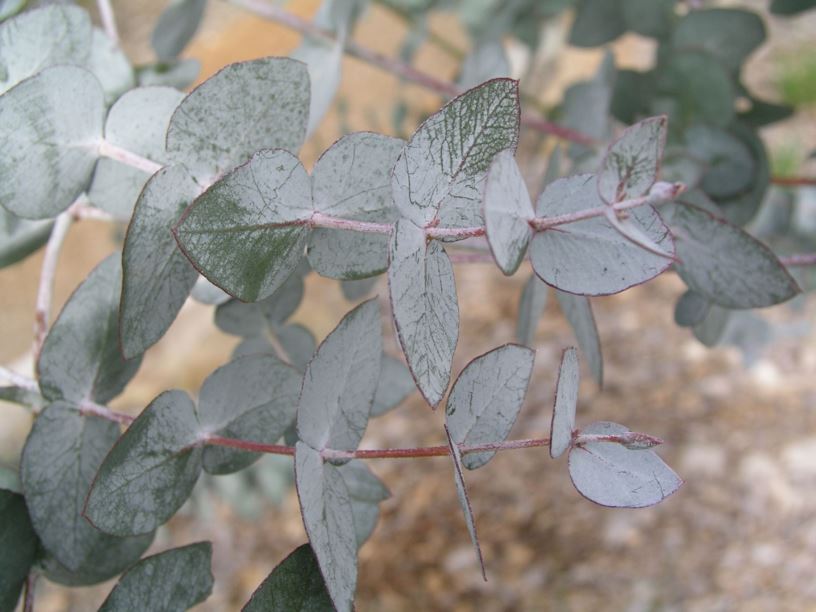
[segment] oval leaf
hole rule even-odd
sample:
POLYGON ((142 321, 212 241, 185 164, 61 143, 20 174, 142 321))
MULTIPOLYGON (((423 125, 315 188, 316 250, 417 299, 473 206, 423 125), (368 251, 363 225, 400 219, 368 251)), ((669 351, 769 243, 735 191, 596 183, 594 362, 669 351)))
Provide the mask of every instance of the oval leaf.
POLYGON ((289 612, 293 610, 318 612, 333 609, 332 603, 312 547, 307 543, 297 548, 278 565, 254 592, 251 598, 243 608, 241 612, 289 612))
POLYGON ((173 230, 180 247, 196 268, 214 284, 242 301, 250 302, 269 296, 288 278, 302 258, 308 228, 304 223, 312 214, 311 184, 309 176, 298 159, 285 150, 261 151, 255 154, 249 162, 239 167, 205 191, 186 211, 173 230))
POLYGON ((125 361, 119 351, 119 299, 121 280, 121 268, 119 254, 112 254, 96 267, 71 296, 46 336, 37 365, 40 388, 44 397, 51 400, 64 399, 74 402, 91 399, 105 404, 121 392, 140 367, 140 358, 125 361))
POLYGON ((123 355, 128 358, 141 354, 161 338, 170 326, 189 295, 198 277, 196 271, 178 249, 170 229, 182 212, 198 194, 198 186, 183 166, 164 167, 152 177, 140 195, 126 235, 122 256, 123 280, 120 315, 120 335, 123 355))
POLYGON ((379 503, 390 497, 390 493, 383 483, 371 471, 362 460, 353 460, 337 469, 346 485, 351 503, 354 526, 358 550, 365 543, 373 532, 379 517, 379 503))
POLYGON ((601 199, 610 204, 645 195, 657 179, 667 136, 667 116, 646 119, 628 128, 609 148, 604 158, 598 178, 598 188, 601 199))
POLYGON ((603 386, 603 360, 600 339, 589 297, 575 295, 556 290, 556 295, 561 309, 573 330, 576 339, 595 381, 599 386, 603 386))
POLYGON ((202 449, 199 445, 199 427, 194 405, 188 396, 180 391, 167 391, 155 398, 114 445, 99 469, 87 499, 84 515, 98 528, 108 533, 118 535, 135 535, 152 531, 171 517, 189 496, 200 474, 202 449))
POLYGON ((293 59, 270 57, 228 65, 190 93, 181 103, 170 121, 166 141, 168 153, 176 160, 185 163, 195 175, 207 178, 217 176, 246 161, 254 153, 262 149, 282 148, 296 153, 303 142, 308 119, 309 97, 309 78, 305 65, 293 59))
POLYGON ((451 101, 421 125, 406 145, 397 161, 392 178, 392 191, 395 204, 402 214, 422 228, 435 219, 444 201, 450 194, 457 181, 484 173, 497 153, 507 149, 514 150, 518 139, 519 116, 518 82, 510 79, 494 79, 468 91, 451 101))
POLYGON ((320 453, 303 442, 297 442, 295 453, 295 471, 297 488, 304 525, 334 606, 338 612, 351 612, 357 579, 357 545, 352 506, 347 486, 337 467, 324 463, 320 453))
POLYGON ((0 204, 17 216, 34 219, 53 217, 70 206, 87 187, 97 159, 97 142, 101 139, 104 116, 104 95, 98 80, 85 69, 73 66, 54 66, 20 83, 0 97, 0 156, 3 160, 0 170, 0 204))
POLYGON ((428 403, 435 408, 442 398, 450 381, 452 359, 458 339, 459 315, 453 267, 446 253, 436 241, 426 242, 424 231, 405 218, 397 222, 391 241, 388 280, 394 320, 401 346, 418 387, 428 403))
MULTIPOLYGON (((530 254, 534 270, 544 282, 564 291, 581 295, 610 295, 647 281, 665 271, 672 261, 648 251, 632 242, 617 231, 606 218, 600 216, 559 226, 537 233, 533 239, 530 254)), ((537 213, 539 217, 548 217, 578 212, 605 205, 598 196, 594 175, 579 175, 555 181, 547 187, 538 200, 537 213)), ((671 235, 652 206, 642 206, 627 211, 629 221, 665 252, 673 254, 674 248, 671 235)))
MULTIPOLYGON (((588 499, 602 506, 636 508, 650 506, 658 503, 675 492, 682 484, 682 480, 652 450, 630 450, 620 444, 613 442, 595 441, 571 448, 569 455, 569 469, 571 478, 577 490, 588 499)), ((596 422, 583 429, 581 434, 606 435, 617 435, 630 431, 625 427, 611 422, 596 422)))
POLYGON ((575 426, 575 418, 580 382, 580 373, 577 352, 574 347, 563 350, 557 385, 551 425, 550 448, 550 454, 552 458, 557 458, 570 447, 575 426))
POLYGON ((415 383, 408 367, 400 360, 387 354, 382 355, 381 370, 371 412, 371 417, 381 416, 401 404, 416 388, 415 383))
MULTIPOLYGON (((458 445, 475 445, 504 442, 509 434, 524 401, 535 358, 535 352, 525 347, 507 344, 473 359, 460 374, 451 391, 446 404, 446 425, 454 442, 458 445)), ((494 456, 495 452, 465 454, 462 463, 469 469, 476 469, 484 465, 494 456)))
POLYGON ((297 413, 297 427, 299 438, 314 449, 355 450, 366 428, 379 378, 382 349, 382 339, 379 308, 375 298, 362 304, 347 314, 320 346, 305 372, 297 413))
POLYGON ((505 151, 496 156, 488 171, 484 199, 486 230, 489 246, 498 266, 505 275, 511 275, 517 270, 525 255, 532 232, 529 222, 535 215, 528 191, 520 170, 511 151, 505 151))
POLYGON ((186 610, 203 601, 212 593, 213 577, 211 569, 212 545, 208 542, 201 542, 172 549, 143 559, 125 572, 103 603, 99 612, 126 612, 137 609, 160 611, 186 610))
POLYGON ((200 25, 206 8, 207 0, 173 0, 160 16, 151 36, 151 43, 160 61, 165 62, 174 60, 184 49, 194 36, 200 25))

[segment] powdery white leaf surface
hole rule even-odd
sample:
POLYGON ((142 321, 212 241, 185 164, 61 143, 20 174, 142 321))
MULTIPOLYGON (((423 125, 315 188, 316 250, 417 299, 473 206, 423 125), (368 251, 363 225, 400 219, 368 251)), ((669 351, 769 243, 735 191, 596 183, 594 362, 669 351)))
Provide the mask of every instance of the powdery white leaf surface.
POLYGON ((362 304, 347 314, 318 348, 317 352, 306 368, 298 407, 297 430, 301 440, 314 449, 355 450, 366 428, 379 378, 382 352, 382 338, 379 307, 375 298, 362 304))
MULTIPOLYGON (((214 371, 204 382, 199 395, 198 414, 202 432, 232 438, 273 445, 295 421, 302 376, 297 370, 271 355, 256 354, 236 359, 214 371)), ((207 446, 203 453, 203 467, 209 472, 215 474, 231 473, 244 468, 260 458, 258 454, 217 446, 207 446)))
POLYGON ((20 217, 35 219, 52 217, 68 207, 87 187, 97 159, 97 143, 101 137, 104 117, 104 95, 98 80, 85 69, 67 65, 48 68, 15 86, 0 97, 0 158, 4 159, 0 171, 0 202, 6 209, 20 217))
POLYGON ((354 527, 358 549, 365 543, 373 532, 379 517, 379 503, 390 497, 390 492, 385 486, 369 468, 363 460, 353 460, 338 468, 338 472, 345 482, 351 502, 354 527))
POLYGON ((125 361, 119 347, 119 300, 122 274, 119 253, 114 253, 97 266, 70 297, 46 336, 37 364, 39 383, 43 396, 51 400, 64 399, 75 402, 90 398, 104 404, 118 395, 136 373, 140 364, 140 357, 125 361))
POLYGON ((136 535, 152 531, 172 517, 189 496, 200 474, 203 448, 199 445, 199 426, 194 404, 183 391, 166 391, 155 398, 119 439, 101 465, 87 499, 84 514, 99 530, 116 535, 136 535))
MULTIPOLYGON (((314 204, 315 210, 325 215, 360 221, 383 223, 392 223, 400 216, 391 199, 391 172, 405 142, 399 139, 368 132, 358 132, 344 136, 323 153, 316 163, 312 176, 314 204)), ((388 265, 388 235, 318 228, 311 233, 308 255, 311 265, 319 274, 333 278, 356 279, 384 272, 388 265)))
POLYGON ((22 453, 20 468, 21 481, 33 525, 45 549, 69 570, 78 570, 86 560, 102 534, 87 522, 82 515, 85 498, 98 467, 118 437, 119 429, 115 423, 95 417, 81 415, 73 405, 65 402, 55 402, 47 407, 35 421, 22 453))
POLYGON ((399 341, 417 385, 428 403, 434 408, 441 400, 450 380, 452 360, 457 342, 459 329, 459 312, 452 264, 443 249, 436 241, 426 242, 424 231, 405 218, 397 222, 392 236, 388 277, 393 315, 399 341))
POLYGON ((151 36, 151 43, 160 61, 166 62, 174 60, 181 53, 197 32, 205 12, 207 0, 172 0, 160 16, 151 36))
POLYGON ((535 335, 539 320, 546 307, 548 297, 549 287, 533 273, 524 285, 520 298, 516 328, 516 338, 522 345, 533 346, 535 335))
POLYGON ((478 559, 483 579, 487 581, 484 563, 479 541, 474 517, 470 503, 463 474, 462 461, 462 456, 459 448, 453 439, 446 425, 445 430, 449 445, 451 456, 454 466, 454 474, 457 496, 465 518, 467 528, 478 559))
POLYGON ((572 328, 577 341, 594 379, 599 386, 603 386, 603 359, 600 338, 592 310, 590 301, 588 297, 571 294, 556 290, 556 296, 562 311, 572 328))
MULTIPOLYGON (((503 442, 507 438, 523 404, 534 363, 535 352, 525 347, 509 344, 497 348, 474 359, 463 370, 454 384, 446 404, 446 420, 447 428, 454 442, 459 445, 476 445, 503 442)), ((465 467, 472 470, 483 466, 494 456, 495 452, 468 453, 461 459, 465 467)))
MULTIPOLYGON (((569 455, 569 469, 571 478, 576 488, 584 497, 603 506, 635 508, 650 506, 658 503, 678 490, 683 482, 675 472, 665 464, 657 454, 650 450, 630 450, 615 442, 589 442, 571 449, 569 455)), ((606 435, 616 435, 629 431, 625 426, 609 422, 595 422, 581 430, 581 434, 606 435)))
POLYGON ((141 560, 126 571, 100 607, 100 612, 128 612, 135 609, 161 611, 186 610, 203 601, 211 594, 214 580, 211 569, 212 559, 212 544, 208 542, 201 542, 168 550, 141 560))
POLYGON ((395 204, 402 214, 417 225, 424 227, 436 218, 443 201, 448 197, 455 182, 463 177, 474 177, 485 172, 496 154, 507 149, 514 150, 518 139, 519 115, 518 82, 510 79, 496 79, 487 82, 455 98, 421 125, 406 145, 395 166, 392 181, 392 191, 395 204))
POLYGON ((572 440, 572 435, 575 428, 575 417, 579 390, 580 374, 577 352, 575 348, 571 347, 563 350, 557 385, 551 425, 550 446, 550 454, 552 458, 557 458, 569 448, 572 440))
POLYGON ((288 612, 295 610, 306 612, 320 612, 333 609, 331 599, 328 592, 315 555, 309 543, 300 546, 287 556, 269 575, 255 591, 251 598, 243 608, 241 612, 288 612))
POLYGON ((387 354, 383 354, 382 358, 380 375, 371 412, 371 417, 379 416, 397 407, 416 389, 416 385, 408 367, 400 360, 387 354))
MULTIPOLYGON (((115 102, 108 113, 105 125, 105 139, 112 144, 159 163, 167 162, 164 144, 166 130, 173 112, 183 98, 183 93, 168 87, 142 87, 130 90, 115 102)), ((120 219, 129 219, 138 198, 149 177, 144 171, 108 158, 103 158, 98 161, 89 191, 89 198, 93 204, 120 219)))
POLYGON ((675 236, 679 261, 676 265, 677 272, 691 290, 701 294, 714 303, 726 308, 737 309, 762 308, 786 301, 801 292, 796 282, 769 248, 739 228, 703 210, 691 205, 678 205, 673 207, 668 221, 675 236))
POLYGON ((198 185, 182 165, 161 168, 150 180, 139 197, 126 236, 123 251, 123 281, 119 324, 122 353, 128 358, 141 354, 161 338, 173 322, 197 280, 198 273, 178 249, 170 230, 183 211, 199 193, 198 185))
POLYGON ((303 522, 333 604, 337 612, 351 612, 357 579, 357 542, 353 516, 353 509, 347 486, 337 467, 324 462, 318 451, 301 441, 296 443, 295 458, 295 475, 303 522))
POLYGON ((286 150, 261 150, 247 163, 237 168, 209 188, 189 207, 173 230, 179 245, 195 267, 215 285, 243 301, 251 302, 271 295, 292 273, 302 258, 309 229, 305 224, 312 213, 311 181, 299 160, 286 150))
POLYGON ((59 64, 85 65, 89 58, 91 50, 92 24, 87 11, 79 7, 67 5, 52 5, 25 12, 0 24, 0 64, 3 68, 3 76, 0 80, 0 93, 46 68, 59 64))
POLYGON ((532 232, 529 222, 535 215, 529 193, 518 165, 511 151, 504 151, 496 156, 488 171, 484 199, 486 230, 489 246, 498 265, 504 274, 511 275, 517 270, 525 255, 532 232))
POLYGON ((667 116, 660 116, 646 119, 626 129, 620 137, 610 145, 602 164, 598 177, 598 189, 602 200, 609 204, 638 197, 646 194, 657 179, 667 136, 667 116))
MULTIPOLYGON (((624 237, 602 215, 581 221, 562 225, 536 233, 531 244, 530 255, 534 270, 543 281, 563 291, 583 295, 610 295, 650 280, 664 271, 672 264, 671 260, 648 251, 624 237)), ((595 176, 586 174, 557 180, 548 186, 538 199, 536 214, 540 217, 551 217, 605 206, 598 194, 595 176)), ((670 233, 658 214, 650 205, 627 210, 629 220, 666 253, 674 254, 674 244, 670 233)))
POLYGON ((282 148, 297 154, 305 137, 310 94, 308 73, 303 63, 287 58, 270 57, 228 65, 195 89, 183 100, 172 117, 167 133, 167 150, 173 159, 187 164, 194 174, 208 179, 221 174, 246 161, 256 150, 282 148))

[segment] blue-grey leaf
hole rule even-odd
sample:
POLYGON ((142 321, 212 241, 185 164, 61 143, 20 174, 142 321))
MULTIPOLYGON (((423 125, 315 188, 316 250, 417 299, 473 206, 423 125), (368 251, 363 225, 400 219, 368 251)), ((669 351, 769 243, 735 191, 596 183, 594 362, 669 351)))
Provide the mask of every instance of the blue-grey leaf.
POLYGON ((214 284, 240 300, 250 302, 270 296, 290 276, 302 258, 309 229, 305 224, 312 214, 311 182, 308 175, 299 160, 286 150, 261 150, 247 163, 234 170, 205 191, 187 210, 173 230, 180 246, 196 268, 214 284))
POLYGON ((126 612, 136 609, 150 610, 157 612, 170 612, 186 610, 203 601, 211 594, 213 585, 213 577, 211 569, 212 555, 212 545, 208 542, 201 542, 173 549, 145 558, 126 571, 100 607, 100 612, 126 612))
POLYGON ((171 229, 183 211, 198 194, 198 186, 182 165, 164 167, 152 177, 140 195, 126 235, 123 251, 123 279, 120 316, 120 333, 122 353, 127 359, 139 355, 161 338, 170 326, 189 295, 198 277, 197 272, 177 248, 171 229))
POLYGON ((0 93, 48 67, 60 64, 86 65, 91 49, 92 26, 90 18, 86 10, 75 6, 55 4, 29 11, 0 24, 0 64, 3 68, 3 77, 0 81, 0 93))
POLYGON ((406 219, 397 222, 392 237, 388 278, 394 320, 400 343, 418 387, 428 403, 434 408, 440 402, 450 381, 452 359, 457 342, 459 329, 459 312, 452 264, 444 250, 436 241, 426 242, 424 231, 406 219))
POLYGON ((201 64, 197 59, 187 58, 167 63, 161 63, 139 67, 136 74, 138 86, 165 86, 180 89, 186 89, 194 83, 198 77, 201 70, 201 64))
POLYGON ((0 268, 8 266, 22 260, 45 244, 49 238, 53 225, 51 221, 45 220, 35 221, 22 219, 0 207, 0 268))
POLYGON ((575 426, 575 417, 579 390, 580 374, 577 352, 575 348, 571 347, 563 350, 557 385, 551 425, 550 446, 550 454, 552 458, 557 458, 570 447, 575 426))
MULTIPOLYGON (((616 293, 655 277, 669 267, 671 260, 648 251, 623 236, 602 215, 536 233, 532 242, 530 254, 534 270, 545 283, 567 292, 583 295, 606 295, 616 293)), ((538 199, 537 212, 538 217, 549 217, 579 212, 588 209, 605 206, 598 194, 595 177, 591 175, 578 175, 556 181, 547 187, 538 199)), ((674 247, 670 232, 654 209, 648 205, 628 210, 629 220, 664 252, 673 253, 674 247)))
POLYGON ((349 301, 355 301, 360 299, 369 294, 371 290, 376 284, 378 279, 375 277, 367 277, 369 278, 354 280, 343 280, 340 284, 344 298, 349 301))
POLYGON ((535 335, 539 320, 546 307, 549 289, 548 285, 539 279, 536 275, 532 274, 528 279, 523 288, 519 303, 516 330, 516 338, 518 342, 526 346, 533 346, 535 339, 535 335))
POLYGON ((90 552, 102 534, 88 523, 82 515, 85 499, 94 476, 103 459, 118 437, 119 431, 117 424, 97 417, 82 416, 74 406, 65 402, 55 402, 45 409, 36 420, 23 451, 20 470, 22 483, 33 525, 45 547, 60 563, 70 570, 76 570, 86 561, 90 552))
POLYGON ((334 606, 338 612, 351 612, 357 579, 357 544, 352 505, 348 489, 338 467, 324 462, 319 452, 303 442, 297 442, 295 454, 295 471, 297 488, 304 525, 334 606))
POLYGON ((368 278, 385 272, 388 266, 388 251, 389 239, 388 235, 334 229, 316 228, 310 233, 307 254, 309 262, 315 271, 322 276, 344 280, 355 280, 368 278))
POLYGON ((603 386, 603 360, 600 339, 589 299, 588 297, 571 294, 556 290, 556 296, 562 311, 573 329, 575 337, 587 363, 594 379, 599 386, 603 386))
POLYGON ((613 41, 625 32, 627 28, 627 24, 623 10, 622 0, 579 0, 576 7, 576 16, 569 35, 569 42, 573 45, 581 47, 595 47, 613 41))
MULTIPOLYGON (((446 404, 446 426, 453 440, 457 445, 475 445, 505 442, 521 408, 525 397, 535 358, 535 351, 518 345, 508 344, 492 350, 472 360, 461 373, 454 384, 446 404)), ((465 467, 472 470, 483 466, 494 456, 495 451, 465 454, 462 461, 465 467)))
MULTIPOLYGON (((577 490, 585 497, 603 506, 636 508, 650 506, 658 503, 675 492, 682 484, 682 480, 652 450, 630 450, 620 444, 613 442, 596 441, 582 444, 571 449, 569 455, 569 469, 571 478, 577 490)), ((595 422, 581 430, 581 434, 606 435, 616 435, 630 431, 625 427, 611 422, 595 422)))
POLYGON ((462 456, 459 448, 453 439, 450 432, 446 426, 445 430, 454 467, 454 474, 457 496, 465 518, 467 528, 477 556, 483 579, 487 581, 484 563, 475 522, 463 475, 462 460, 462 456))
POLYGON ((711 9, 690 11, 681 19, 677 23, 672 36, 672 46, 676 49, 702 49, 712 54, 730 70, 736 72, 753 50, 760 46, 765 39, 765 27, 760 16, 754 12, 740 9, 715 8, 711 9))
POLYGON ((370 417, 380 416, 400 405, 402 401, 416 389, 416 385, 408 367, 401 360, 383 353, 380 376, 375 394, 370 417))
POLYGON ((762 308, 786 301, 801 291, 796 282, 769 248, 742 230, 699 208, 686 204, 674 206, 668 221, 676 240, 677 253, 679 260, 676 265, 677 272, 690 289, 702 295, 715 304, 732 309, 762 308))
MULTIPOLYGON (((183 98, 183 93, 168 87, 140 87, 127 92, 110 108, 105 125, 105 139, 112 144, 159 163, 164 163, 168 160, 164 148, 165 134, 172 114, 183 98)), ((118 219, 130 219, 136 202, 149 177, 147 173, 112 159, 103 158, 98 161, 88 195, 93 205, 106 211, 118 219)))
MULTIPOLYGON (((199 397, 198 415, 203 433, 273 445, 294 422, 301 385, 301 374, 291 366, 270 355, 257 354, 239 358, 215 370, 203 383, 199 397)), ((212 474, 226 474, 245 468, 261 457, 257 454, 216 446, 207 446, 203 454, 203 468, 212 474)))
POLYGON ((470 89, 492 79, 510 76, 511 68, 503 46, 500 40, 487 40, 479 42, 462 63, 458 84, 461 89, 470 89))
POLYGON ((118 395, 136 373, 141 361, 140 357, 126 361, 121 354, 119 344, 119 297, 121 289, 121 267, 119 253, 114 253, 97 266, 71 296, 46 336, 37 365, 40 388, 44 397, 51 400, 64 399, 75 403, 89 398, 104 404, 118 395))
POLYGON ((602 200, 609 204, 645 195, 656 181, 659 172, 667 135, 667 116, 660 116, 646 119, 626 129, 620 137, 611 144, 604 158, 598 177, 598 189, 602 200))
POLYGON ((15 86, 0 96, 0 158, 4 159, 0 171, 0 202, 6 209, 20 217, 35 219, 52 217, 70 206, 87 187, 96 162, 104 117, 104 95, 98 80, 85 69, 67 65, 48 68, 15 86))
POLYGON ((379 503, 390 497, 390 492, 374 473, 369 469, 364 461, 358 460, 353 460, 338 468, 338 472, 345 482, 350 499, 357 545, 358 549, 365 543, 373 532, 379 517, 379 503))
POLYGON ((304 139, 308 119, 309 79, 305 65, 293 59, 269 57, 228 65, 190 93, 181 103, 171 119, 167 134, 167 151, 174 159, 185 163, 195 175, 209 180, 248 160, 253 153, 262 149, 282 148, 297 154, 304 139))
POLYGON ((199 276, 190 294, 192 298, 202 304, 214 306, 219 306, 227 302, 231 299, 229 295, 211 283, 204 276, 199 276))
POLYGON ((295 610, 302 612, 325 612, 333 609, 332 603, 312 547, 307 543, 297 548, 276 567, 255 591, 246 605, 242 608, 242 612, 289 612, 295 610))
POLYGON ((150 532, 168 520, 188 498, 200 474, 202 450, 199 441, 199 425, 194 405, 188 396, 180 391, 167 391, 156 397, 119 439, 101 465, 87 499, 84 514, 96 528, 114 535, 136 535, 150 532))
POLYGON ((518 268, 526 254, 528 243, 532 236, 532 231, 529 222, 535 215, 529 193, 518 165, 511 151, 504 151, 496 156, 488 171, 484 199, 486 230, 489 246, 498 266, 505 275, 512 275, 518 268))
POLYGON ((265 299, 250 303, 245 303, 238 300, 231 300, 221 305, 216 309, 215 318, 215 323, 218 328, 229 334, 245 337, 251 337, 261 335, 270 329, 276 329, 281 325, 291 316, 301 303, 304 291, 303 276, 294 271, 274 293, 265 299))
POLYGON ((300 371, 305 371, 306 366, 314 355, 317 348, 317 344, 313 334, 306 328, 299 324, 291 324, 278 328, 275 334, 281 349, 285 352, 285 359, 300 371))
POLYGON ((107 105, 111 104, 124 93, 135 86, 135 77, 134 70, 128 58, 118 44, 98 28, 93 28, 90 54, 86 66, 98 79, 105 95, 105 101, 107 105))
POLYGON ((340 85, 344 43, 343 38, 338 37, 334 43, 330 44, 323 40, 306 37, 298 48, 289 55, 294 59, 304 62, 309 73, 311 93, 309 111, 309 119, 306 133, 306 137, 314 133, 323 118, 328 111, 340 85))
POLYGON ((701 294, 691 290, 687 290, 679 299, 675 306, 674 317, 675 321, 679 326, 686 327, 693 327, 703 322, 708 314, 712 303, 701 294))
POLYGON ((206 8, 207 0, 172 0, 168 6, 160 16, 151 36, 151 43, 159 59, 165 62, 174 60, 184 49, 194 36, 200 25, 206 8))
POLYGON ((23 585, 31 567, 36 559, 39 548, 39 542, 32 526, 23 496, 0 488, 0 546, 6 553, 0 559, 0 610, 15 610, 23 585))
POLYGON ((392 179, 392 191, 395 204, 402 214, 417 225, 424 227, 436 218, 444 200, 448 197, 454 184, 463 177, 474 177, 485 172, 496 154, 507 149, 514 150, 518 139, 519 111, 518 82, 510 79, 495 79, 466 92, 453 100, 423 123, 407 143, 396 164, 392 179))
POLYGON ((695 337, 704 345, 708 347, 712 347, 720 344, 725 334, 730 319, 733 313, 731 310, 711 304, 704 318, 693 326, 692 330, 695 337))
POLYGON ((297 413, 297 428, 300 439, 314 449, 355 450, 366 428, 379 378, 382 349, 382 338, 379 307, 375 298, 362 304, 347 314, 320 346, 305 372, 297 413))

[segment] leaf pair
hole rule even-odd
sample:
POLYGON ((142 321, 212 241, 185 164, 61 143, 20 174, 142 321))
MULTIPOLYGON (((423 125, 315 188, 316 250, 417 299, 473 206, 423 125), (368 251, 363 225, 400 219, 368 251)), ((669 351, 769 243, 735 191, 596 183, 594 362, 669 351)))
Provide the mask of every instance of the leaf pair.
POLYGON ((592 501, 604 506, 633 508, 654 505, 675 492, 683 481, 649 448, 660 441, 647 435, 631 432, 624 426, 608 422, 596 422, 576 431, 575 418, 580 379, 577 352, 573 347, 563 352, 557 387, 551 427, 550 454, 555 459, 569 449, 569 472, 577 491, 592 501))

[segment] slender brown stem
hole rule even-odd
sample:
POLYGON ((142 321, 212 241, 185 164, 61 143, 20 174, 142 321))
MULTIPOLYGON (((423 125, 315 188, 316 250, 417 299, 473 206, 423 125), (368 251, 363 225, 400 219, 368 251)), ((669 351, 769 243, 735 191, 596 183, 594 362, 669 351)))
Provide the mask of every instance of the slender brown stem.
POLYGON ((33 612, 34 608, 35 589, 37 580, 39 575, 34 572, 30 572, 26 578, 24 589, 24 595, 23 612, 33 612))
MULTIPOLYGON (((324 459, 353 459, 417 458, 443 456, 450 454, 450 449, 448 445, 427 447, 386 449, 346 451, 324 449, 321 454, 324 459)), ((259 443, 211 435, 201 441, 209 445, 223 446, 247 451, 283 455, 294 455, 294 447, 259 443)), ((549 437, 539 439, 529 439, 515 440, 498 443, 467 446, 460 447, 462 454, 481 452, 498 451, 549 446, 549 437)))
MULTIPOLYGON (((349 55, 392 74, 404 80, 421 86, 445 97, 455 97, 464 91, 457 85, 416 69, 410 65, 362 46, 352 40, 345 40, 344 51, 349 55)), ((228 0, 233 4, 303 34, 332 44, 336 43, 336 38, 332 33, 317 27, 309 21, 262 0, 228 0)), ((533 129, 567 140, 588 145, 598 144, 594 139, 577 131, 558 125, 541 118, 524 114, 521 119, 523 124, 533 129)))
POLYGON ((816 178, 802 177, 795 177, 775 176, 771 178, 771 182, 776 185, 785 186, 816 186, 816 178))

